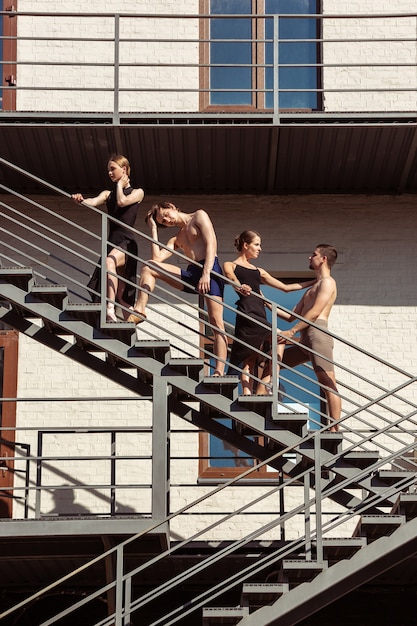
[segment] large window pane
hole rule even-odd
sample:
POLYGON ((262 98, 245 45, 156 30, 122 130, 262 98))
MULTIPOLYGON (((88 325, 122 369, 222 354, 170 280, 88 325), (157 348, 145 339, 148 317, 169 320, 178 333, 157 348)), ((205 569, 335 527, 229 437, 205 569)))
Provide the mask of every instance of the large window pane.
MULTIPOLYGON (((295 40, 280 43, 278 50, 278 64, 316 64, 318 60, 318 47, 316 42, 301 41, 299 40, 317 39, 317 20, 309 18, 279 18, 279 40, 295 40)), ((281 91, 279 95, 279 109, 318 109, 318 96, 316 92, 302 91, 304 89, 317 89, 317 67, 280 67, 278 73, 279 90, 294 89, 298 91, 281 91)), ((294 0, 290 3, 286 0, 266 0, 265 9, 267 14, 317 14, 317 0, 294 0)), ((268 67, 266 71, 266 88, 268 92, 266 98, 266 108, 273 108, 274 98, 273 90, 275 85, 273 67, 268 67)), ((272 43, 267 43, 265 52, 266 64, 273 65, 274 48, 272 43)), ((266 21, 266 39, 273 39, 273 19, 269 17, 266 21)))
MULTIPOLYGON (((252 49, 251 45, 252 29, 250 18, 212 18, 211 23, 211 34, 210 61, 212 66, 210 70, 210 86, 211 92, 210 105, 250 105, 252 100, 251 90, 252 86, 252 49)), ((211 0, 211 15, 251 15, 251 0, 211 0)))

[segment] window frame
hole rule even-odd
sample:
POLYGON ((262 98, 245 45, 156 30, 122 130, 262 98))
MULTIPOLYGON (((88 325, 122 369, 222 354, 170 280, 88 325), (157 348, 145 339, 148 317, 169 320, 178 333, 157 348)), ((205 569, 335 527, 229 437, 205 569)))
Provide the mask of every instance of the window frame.
MULTIPOLYGON (((16 89, 10 88, 4 89, 4 85, 8 84, 9 88, 16 86, 16 69, 17 47, 17 16, 12 14, 9 18, 7 15, 3 15, 0 24, 2 35, 6 38, 2 40, 2 82, 0 104, 0 110, 5 111, 7 110, 12 111, 16 111, 16 89)), ((2 0, 2 11, 17 11, 17 0, 11 4, 11 0, 2 0)))
MULTIPOLYGON (((265 19, 256 17, 265 15, 265 0, 252 0, 252 30, 255 40, 252 44, 252 59, 255 59, 255 66, 252 71, 252 103, 249 105, 227 104, 218 105, 209 103, 211 99, 210 82, 210 0, 199 0, 200 4, 199 8, 200 14, 207 17, 200 19, 200 48, 199 52, 200 58, 200 83, 199 106, 201 112, 219 112, 223 111, 246 112, 272 112, 272 108, 266 108, 265 97, 265 86, 266 72, 264 67, 265 61, 265 44, 257 44, 256 41, 263 41, 265 37, 265 19), (261 90, 255 91, 259 85, 263 86, 261 90)), ((322 54, 322 46, 317 42, 317 64, 318 64, 316 81, 317 89, 317 110, 323 110, 322 85, 322 73, 320 69, 322 54)), ((279 112, 312 112, 311 108, 280 108, 279 112)), ((317 17, 317 29, 316 38, 321 40, 322 21, 317 17)), ((317 14, 322 14, 322 5, 321 0, 317 0, 317 14)))
MULTIPOLYGON (((3 376, 2 387, 2 397, 7 398, 17 398, 18 368, 18 345, 19 331, 13 330, 0 330, 0 348, 4 350, 3 376)), ((5 430, 3 433, 3 428, 10 428, 14 429, 16 426, 16 402, 2 402, 1 407, 0 432, 0 457, 14 457, 16 435, 15 430, 5 430)), ((14 462, 13 461, 0 461, 0 518, 8 518, 12 517, 13 500, 13 492, 14 462), (8 468, 2 470, 2 466, 8 468)))

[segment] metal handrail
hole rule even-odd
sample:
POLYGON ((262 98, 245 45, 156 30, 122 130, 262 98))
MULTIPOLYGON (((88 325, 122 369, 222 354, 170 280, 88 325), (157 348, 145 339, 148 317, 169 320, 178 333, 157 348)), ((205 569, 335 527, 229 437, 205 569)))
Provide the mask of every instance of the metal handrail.
MULTIPOLYGON (((277 80, 280 69, 299 68, 316 68, 317 72, 335 69, 350 70, 381 68, 392 69, 392 76, 398 77, 400 68, 413 68, 417 65, 406 56, 384 62, 361 59, 346 60, 346 55, 337 63, 331 55, 328 60, 325 53, 318 56, 317 62, 292 63, 284 62, 277 55, 272 62, 254 57, 251 63, 202 62, 198 52, 198 46, 208 46, 212 43, 246 43, 255 47, 261 47, 271 43, 294 44, 310 43, 322 48, 334 44, 371 46, 381 44, 394 46, 398 43, 415 45, 415 37, 404 31, 396 35, 392 28, 385 38, 378 32, 349 37, 345 33, 339 38, 332 33, 327 36, 288 38, 279 36, 278 21, 295 19, 312 20, 321 24, 359 21, 371 29, 374 23, 403 20, 412 30, 417 16, 415 12, 397 13, 393 12, 296 14, 238 14, 243 18, 265 22, 269 20, 275 22, 273 37, 260 36, 243 39, 211 39, 200 32, 198 37, 192 31, 189 36, 161 36, 158 28, 147 36, 135 36, 134 29, 128 37, 121 30, 121 24, 133 21, 135 25, 146 19, 156 21, 159 27, 182 19, 186 24, 209 22, 216 19, 235 20, 237 14, 169 13, 97 13, 17 11, 0 11, 3 19, 44 21, 48 17, 58 21, 76 19, 90 24, 96 20, 104 20, 109 29, 108 37, 98 33, 96 38, 91 36, 91 27, 85 37, 76 32, 71 36, 63 29, 64 35, 49 34, 44 25, 38 35, 1 36, 0 39, 18 46, 27 42, 46 42, 50 44, 44 59, 26 59, 19 53, 15 59, 2 59, 0 64, 16 68, 17 79, 15 84, 2 86, 2 91, 22 96, 23 100, 16 111, 7 111, 8 116, 18 117, 37 114, 24 100, 25 95, 45 91, 51 95, 80 88, 78 75, 74 80, 75 68, 93 69, 100 67, 109 69, 109 85, 92 86, 87 79, 82 86, 82 93, 98 97, 108 94, 109 104, 94 107, 86 98, 82 106, 82 94, 77 104, 80 108, 78 115, 89 117, 94 110, 94 117, 111 117, 113 124, 120 124, 122 116, 164 115, 163 96, 168 93, 184 93, 196 97, 212 93, 235 92, 276 96, 273 107, 259 109, 263 115, 269 110, 273 115, 269 123, 280 123, 279 105, 276 95, 282 93, 315 93, 319 96, 330 94, 382 94, 390 92, 417 94, 417 83, 399 83, 394 86, 390 80, 380 80, 377 85, 363 87, 355 81, 338 84, 328 75, 314 87, 283 87, 277 80), (208 74, 212 68, 250 68, 255 72, 273 71, 275 83, 272 87, 265 85, 237 89, 230 87, 214 87, 196 78, 194 84, 169 86, 155 79, 155 85, 125 84, 123 70, 144 69, 152 82, 160 68, 188 69, 208 74), (122 53, 125 47, 137 45, 174 45, 182 52, 186 46, 194 45, 195 49, 187 58, 172 62, 165 59, 125 61, 122 53), (91 60, 75 59, 51 60, 55 44, 106 44, 110 54, 107 60, 90 55, 91 60), (67 72, 67 79, 61 84, 51 85, 51 75, 47 80, 38 74, 36 84, 25 84, 19 77, 19 70, 29 66, 42 67, 58 67, 67 72), (121 105, 120 98, 123 94, 161 94, 161 103, 134 105, 121 105)), ((170 117, 191 117, 196 113, 203 117, 210 117, 210 110, 199 110, 200 104, 187 105, 187 111, 171 113, 170 117)), ((373 109, 370 101, 355 103, 348 108, 352 115, 373 109)), ((332 110, 324 102, 314 112, 340 114, 345 110, 340 103, 332 110)), ((397 104, 397 112, 392 103, 386 108, 376 105, 376 110, 394 113, 410 111, 409 106, 397 104)), ((51 118, 59 112, 70 117, 74 112, 62 110, 58 97, 54 104, 55 112, 50 112, 51 118)), ((231 104, 229 112, 215 113, 221 117, 234 117, 239 114, 231 104)), ((306 115, 306 111, 294 110, 291 115, 306 115)), ((254 115, 257 110, 247 110, 246 117, 254 115)))

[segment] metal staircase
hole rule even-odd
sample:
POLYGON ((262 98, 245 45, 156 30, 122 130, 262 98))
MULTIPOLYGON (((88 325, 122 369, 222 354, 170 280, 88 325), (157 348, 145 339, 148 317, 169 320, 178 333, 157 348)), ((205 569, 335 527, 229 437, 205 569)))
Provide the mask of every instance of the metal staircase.
MULTIPOLYGON (((105 553, 103 559, 111 554, 116 562, 114 579, 105 587, 114 589, 116 599, 113 614, 97 622, 97 626, 138 624, 137 617, 148 603, 161 603, 160 615, 148 625, 181 623, 189 615, 206 626, 217 624, 294 624, 415 553, 417 524, 416 465, 411 455, 415 448, 415 404, 401 393, 415 383, 415 377, 392 366, 398 378, 393 389, 385 389, 373 382, 377 394, 351 389, 351 383, 343 386, 347 405, 339 433, 328 433, 326 425, 310 431, 305 407, 289 402, 280 403, 274 397, 240 397, 238 376, 215 378, 208 376, 209 350, 179 348, 174 336, 163 337, 126 323, 105 323, 103 306, 74 297, 75 274, 68 275, 66 285, 55 282, 59 264, 41 270, 24 248, 33 235, 33 222, 29 225, 18 249, 8 208, 2 203, 7 224, 3 250, 8 247, 7 262, 0 269, 0 320, 34 340, 116 382, 145 401, 151 401, 162 425, 171 413, 230 444, 280 473, 282 480, 270 490, 280 498, 291 488, 303 489, 304 500, 242 538, 219 547, 142 596, 135 597, 135 577, 146 575, 146 569, 171 557, 174 552, 199 540, 206 530, 199 531, 131 570, 126 569, 129 545, 139 537, 165 527, 173 518, 185 515, 193 507, 239 483, 254 471, 253 467, 173 513, 158 504, 138 532, 105 553), (279 532, 301 515, 305 532, 298 539, 285 539, 262 556, 223 576, 221 564, 269 531, 279 532), (218 582, 177 605, 171 594, 190 579, 213 567, 219 567, 218 582), (214 606, 230 590, 241 590, 238 606, 214 606), (353 417, 365 426, 375 414, 380 421, 379 427, 358 432, 348 424, 353 417), (351 536, 343 536, 343 525, 357 520, 351 536), (323 513, 323 502, 331 502, 336 507, 330 516, 323 513), (169 608, 162 605, 166 593, 171 598, 169 608)), ((53 624, 89 601, 87 597, 43 624, 53 624)), ((253 506, 253 500, 239 510, 233 510, 212 525, 219 525, 253 506)), ((153 491, 165 489, 166 475, 155 480, 153 491)), ((154 495, 154 502, 162 501, 167 493, 154 495)), ((13 606, 0 617, 7 617, 17 609, 13 606)), ((92 594, 91 599, 104 592, 103 587, 92 594)))

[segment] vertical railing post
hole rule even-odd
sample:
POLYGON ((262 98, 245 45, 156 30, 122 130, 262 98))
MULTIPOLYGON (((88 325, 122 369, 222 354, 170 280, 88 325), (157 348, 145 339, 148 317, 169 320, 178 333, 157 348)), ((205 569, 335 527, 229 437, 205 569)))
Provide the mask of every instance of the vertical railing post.
POLYGON ((114 30, 114 95, 113 118, 113 125, 119 125, 120 121, 119 100, 120 76, 120 15, 115 13, 114 30))
POLYGON ((277 350, 278 341, 277 328, 277 306, 275 302, 271 302, 271 307, 271 347, 272 351, 271 356, 272 361, 271 374, 272 402, 272 408, 271 415, 273 419, 278 417, 278 399, 279 391, 278 393, 279 381, 278 361, 277 350))
POLYGON ((152 427, 152 519, 164 519, 168 514, 169 474, 169 448, 170 440, 168 406, 168 385, 165 379, 160 376, 154 375, 153 380, 152 427))
POLYGON ((100 315, 101 327, 106 323, 107 290, 107 275, 106 268, 107 246, 107 235, 108 231, 107 222, 107 215, 103 211, 101 218, 101 258, 100 262, 101 266, 101 279, 100 283, 101 305, 100 315))
POLYGON ((38 431, 37 452, 37 459, 36 463, 37 471, 35 491, 35 518, 40 519, 41 499, 42 468, 43 440, 43 433, 38 431))
POLYGON ((305 506, 304 511, 305 538, 305 561, 312 561, 311 538, 311 506, 308 504, 310 500, 310 490, 309 473, 306 473, 303 478, 304 494, 304 502, 305 506))
POLYGON ((323 562, 322 530, 322 503, 321 476, 322 472, 321 463, 321 433, 319 429, 314 436, 314 448, 315 478, 316 522, 316 558, 318 562, 323 562))
POLYGON ((116 576, 115 599, 115 605, 114 626, 123 626, 122 620, 123 610, 123 567, 124 549, 123 545, 119 545, 116 550, 116 576))
POLYGON ((279 105, 279 37, 279 15, 274 15, 273 20, 273 108, 274 106, 273 118, 274 124, 280 124, 279 105))
POLYGON ((116 471, 116 433, 113 429, 110 434, 111 440, 110 463, 110 477, 111 481, 110 494, 110 513, 113 518, 116 512, 116 478, 117 480, 116 471))
POLYGON ((131 626, 131 612, 132 590, 132 577, 128 576, 125 582, 124 605, 124 613, 123 626, 131 626))

